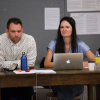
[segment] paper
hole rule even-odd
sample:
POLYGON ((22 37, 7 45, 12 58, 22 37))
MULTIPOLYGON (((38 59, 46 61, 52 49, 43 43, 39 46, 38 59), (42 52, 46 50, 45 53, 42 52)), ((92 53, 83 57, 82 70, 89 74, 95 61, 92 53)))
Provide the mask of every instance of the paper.
POLYGON ((36 70, 36 73, 39 74, 56 74, 56 72, 52 70, 36 70))
POLYGON ((82 11, 82 0, 67 0, 67 9, 68 13, 70 11, 82 11))
POLYGON ((45 8, 45 30, 54 30, 58 29, 60 17, 60 9, 58 8, 45 8))
POLYGON ((68 12, 73 11, 93 11, 100 10, 100 0, 67 0, 67 10, 68 12))
POLYGON ((75 19, 76 25, 76 30, 78 35, 94 34, 100 34, 100 13, 99 12, 97 13, 71 13, 70 16, 73 17, 74 21, 75 19))
POLYGON ((56 74, 56 72, 52 70, 30 70, 30 72, 26 72, 24 71, 20 72, 16 71, 12 71, 16 74, 35 74, 33 73, 40 74, 56 74))
POLYGON ((85 68, 90 68, 88 67, 82 67, 85 68))
POLYGON ((14 70, 13 72, 16 74, 31 74, 36 73, 35 70, 30 70, 30 72, 24 72, 26 71, 19 72, 14 70))

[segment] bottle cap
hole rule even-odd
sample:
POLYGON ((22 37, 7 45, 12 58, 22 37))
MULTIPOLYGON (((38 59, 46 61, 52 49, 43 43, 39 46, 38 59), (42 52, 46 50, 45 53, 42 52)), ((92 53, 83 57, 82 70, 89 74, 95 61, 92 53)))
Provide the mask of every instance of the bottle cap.
POLYGON ((25 55, 25 52, 22 52, 22 55, 25 55))
POLYGON ((96 51, 96 53, 99 53, 99 51, 96 51))

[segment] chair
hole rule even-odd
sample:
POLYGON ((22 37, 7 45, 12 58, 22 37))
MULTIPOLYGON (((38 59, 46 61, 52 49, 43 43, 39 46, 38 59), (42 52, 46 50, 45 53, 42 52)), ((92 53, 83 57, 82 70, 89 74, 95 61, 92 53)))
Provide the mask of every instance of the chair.
POLYGON ((31 100, 36 100, 36 92, 34 92, 33 97, 32 95, 31 100))
MULTIPOLYGON (((47 97, 50 97, 50 99, 51 100, 51 98, 57 98, 57 95, 52 92, 47 92, 46 96, 46 100, 47 100, 47 97)), ((79 93, 81 94, 77 94, 75 97, 75 99, 80 100, 81 100, 81 96, 82 96, 82 100, 83 100, 83 93, 79 93)))

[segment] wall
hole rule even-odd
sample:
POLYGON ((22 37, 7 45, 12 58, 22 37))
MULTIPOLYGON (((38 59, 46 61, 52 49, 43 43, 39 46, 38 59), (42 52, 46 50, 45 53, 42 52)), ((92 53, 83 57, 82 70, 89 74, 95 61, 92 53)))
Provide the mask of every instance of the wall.
POLYGON ((35 38, 37 46, 37 52, 38 56, 37 54, 36 64, 39 64, 44 56, 46 55, 47 50, 46 48, 50 41, 56 37, 56 32, 57 34, 56 30, 44 30, 44 8, 47 7, 59 7, 60 9, 60 17, 63 17, 64 15, 64 2, 66 1, 62 0, 0 0, 0 27, 1 25, 0 30, 0 34, 4 33, 6 28, 6 24, 9 18, 13 17, 17 17, 20 18, 23 24, 23 29, 25 34, 26 33, 31 35, 35 38))
MULTIPOLYGON (((91 34, 89 35, 78 35, 78 38, 83 41, 90 47, 92 52, 95 54, 96 51, 99 47, 100 49, 100 34, 91 34)), ((65 14, 66 16, 70 16, 70 12, 69 12, 67 12, 67 0, 65 0, 65 14)), ((71 12, 72 13, 89 13, 89 11, 85 12, 87 11, 78 12, 80 11, 76 12, 71 12)), ((93 11, 90 12, 93 13, 93 11)), ((86 58, 86 60, 87 60, 87 59, 86 58)))
MULTIPOLYGON (((71 13, 67 12, 67 1, 65 0, 0 0, 0 30, 0 34, 4 33, 6 28, 6 24, 9 18, 13 17, 17 17, 20 18, 23 23, 24 34, 25 33, 32 35, 35 38, 37 46, 37 54, 36 64, 38 64, 40 63, 42 58, 46 55, 47 50, 46 47, 52 39, 56 38, 56 36, 57 30, 44 30, 44 8, 47 7, 59 7, 60 9, 60 18, 61 18, 66 15, 66 16, 70 16, 70 14, 71 13)), ((100 35, 78 35, 78 38, 84 41, 91 49, 93 53, 100 47, 100 35)))

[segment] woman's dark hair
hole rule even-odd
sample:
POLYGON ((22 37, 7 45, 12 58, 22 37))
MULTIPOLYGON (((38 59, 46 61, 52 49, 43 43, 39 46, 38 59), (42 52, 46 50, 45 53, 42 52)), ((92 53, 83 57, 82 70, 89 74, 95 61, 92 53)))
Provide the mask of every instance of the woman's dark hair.
POLYGON ((13 23, 17 25, 18 24, 20 24, 22 27, 22 23, 20 19, 16 18, 10 18, 7 23, 7 28, 9 31, 9 27, 11 23, 13 23))
POLYGON ((55 53, 65 53, 65 46, 62 35, 61 36, 60 27, 62 21, 66 21, 72 26, 72 30, 71 41, 72 53, 77 52, 77 38, 76 31, 75 20, 71 17, 63 17, 60 21, 59 27, 57 33, 57 43, 56 44, 55 53))

